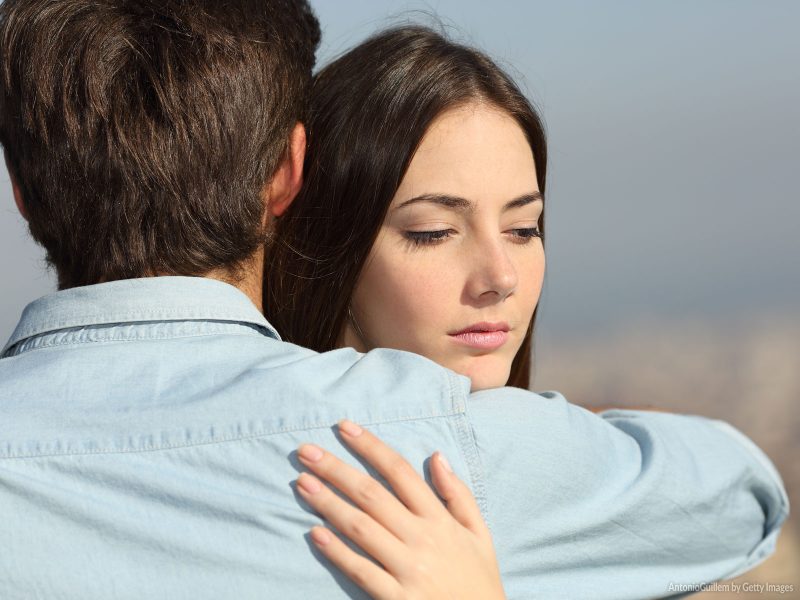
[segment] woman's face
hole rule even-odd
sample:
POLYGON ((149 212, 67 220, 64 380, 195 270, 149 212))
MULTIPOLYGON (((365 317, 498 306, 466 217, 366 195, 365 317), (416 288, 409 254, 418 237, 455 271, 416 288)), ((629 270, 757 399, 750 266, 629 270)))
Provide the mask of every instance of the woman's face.
POLYGON ((532 152, 521 128, 510 116, 491 106, 473 104, 444 112, 429 127, 391 203, 384 222, 354 290, 351 305, 352 316, 343 333, 343 344, 364 351, 380 346, 416 352, 471 378, 473 391, 506 384, 512 361, 523 341, 540 295, 546 261, 537 225, 543 209, 532 152))

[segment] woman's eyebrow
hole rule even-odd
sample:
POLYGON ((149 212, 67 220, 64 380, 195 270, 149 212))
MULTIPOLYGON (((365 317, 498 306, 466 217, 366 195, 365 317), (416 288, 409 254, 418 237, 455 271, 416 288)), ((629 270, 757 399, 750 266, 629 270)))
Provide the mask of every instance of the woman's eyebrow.
POLYGON ((474 211, 474 204, 470 201, 464 198, 460 197, 442 194, 423 194, 404 201, 393 210, 398 210, 407 206, 421 202, 428 202, 438 204, 459 212, 463 212, 468 213, 474 211))
POLYGON ((516 208, 524 206, 537 201, 544 201, 541 192, 537 191, 532 193, 520 196, 508 202, 503 208, 503 212, 516 208))
MULTIPOLYGON (((419 202, 429 202, 441 205, 453 210, 466 213, 473 212, 475 208, 475 204, 469 200, 461 197, 442 194, 423 194, 404 201, 392 210, 397 210, 419 202)), ((542 194, 538 191, 531 193, 522 195, 506 203, 503 208, 503 212, 515 208, 527 205, 533 202, 542 200, 542 194)))

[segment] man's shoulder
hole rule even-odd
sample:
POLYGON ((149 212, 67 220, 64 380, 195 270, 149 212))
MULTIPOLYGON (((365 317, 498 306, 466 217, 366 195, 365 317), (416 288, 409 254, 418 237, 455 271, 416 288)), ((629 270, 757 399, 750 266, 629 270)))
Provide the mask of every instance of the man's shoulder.
POLYGON ((362 354, 348 347, 319 354, 290 344, 277 343, 248 367, 256 375, 254 381, 263 379, 273 401, 287 414, 302 406, 308 411, 313 411, 320 420, 340 420, 344 409, 356 420, 398 420, 463 412, 469 393, 470 382, 466 377, 460 376, 421 356, 409 352, 387 349, 378 349, 362 354))
POLYGON ((197 329, 182 337, 112 340, 35 348, 0 361, 0 400, 8 417, 0 422, 0 441, 8 442, 11 453, 81 452, 89 448, 119 452, 179 445, 189 439, 196 443, 328 426, 345 417, 361 423, 379 423, 463 413, 470 382, 422 357, 404 351, 378 350, 363 355, 347 348, 321 354, 261 335, 251 335, 244 329, 198 335, 197 329))

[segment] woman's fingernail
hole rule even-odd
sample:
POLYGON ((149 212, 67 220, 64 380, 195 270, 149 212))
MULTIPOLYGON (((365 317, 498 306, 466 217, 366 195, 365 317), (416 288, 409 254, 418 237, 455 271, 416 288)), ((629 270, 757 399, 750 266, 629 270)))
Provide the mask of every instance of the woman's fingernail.
POLYGON ((305 473, 301 473, 297 480, 297 485, 309 494, 314 494, 320 491, 322 487, 320 482, 312 476, 305 473))
POLYGON ((356 424, 348 420, 344 419, 339 422, 338 426, 339 430, 352 437, 357 437, 363 433, 363 429, 356 424))
POLYGON ((438 458, 445 470, 453 474, 453 470, 447 459, 440 453, 437 454, 438 458))
POLYGON ((319 546, 324 546, 328 544, 331 540, 330 533, 323 528, 316 527, 311 529, 311 534, 312 540, 319 546))
POLYGON ((300 457, 308 461, 313 462, 317 462, 323 457, 324 453, 320 448, 311 444, 304 444, 298 448, 298 453, 300 457))

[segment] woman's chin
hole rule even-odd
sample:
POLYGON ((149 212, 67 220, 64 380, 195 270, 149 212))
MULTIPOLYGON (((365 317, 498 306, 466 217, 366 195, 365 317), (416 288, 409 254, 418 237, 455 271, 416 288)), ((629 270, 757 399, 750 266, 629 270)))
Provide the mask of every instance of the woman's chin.
POLYGON ((484 380, 480 379, 471 378, 472 382, 470 392, 477 392, 482 390, 501 387, 505 386, 508 380, 507 378, 493 378, 484 380))
POLYGON ((471 382, 471 391, 475 392, 486 389, 502 387, 507 384, 510 374, 511 363, 498 357, 485 356, 470 362, 470 364, 454 369, 461 374, 470 378, 471 382))

